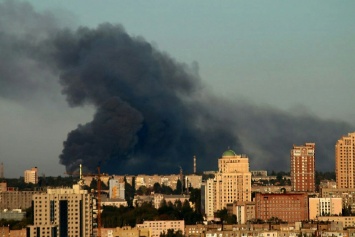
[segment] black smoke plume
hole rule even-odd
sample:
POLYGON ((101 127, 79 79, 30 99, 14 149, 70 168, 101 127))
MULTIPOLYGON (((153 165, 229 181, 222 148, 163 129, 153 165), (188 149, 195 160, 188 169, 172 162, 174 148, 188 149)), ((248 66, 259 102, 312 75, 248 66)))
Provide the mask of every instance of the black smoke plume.
POLYGON ((250 165, 252 169, 289 170, 289 151, 294 143, 300 145, 306 142, 316 142, 317 170, 334 170, 334 145, 336 140, 353 129, 350 125, 340 121, 328 121, 306 113, 297 116, 271 107, 242 102, 227 101, 210 94, 203 84, 196 65, 188 65, 178 62, 167 54, 158 50, 143 38, 130 36, 121 25, 103 24, 94 29, 83 27, 74 30, 60 26, 52 15, 36 13, 28 4, 7 2, 0 5, 0 13, 12 11, 28 15, 26 20, 8 17, 7 21, 18 22, 19 32, 15 32, 0 21, 0 48, 5 53, 0 56, 1 89, 0 96, 9 99, 20 100, 24 97, 28 98, 32 92, 40 93, 46 88, 55 89, 58 81, 69 104, 73 107, 89 105, 97 109, 92 121, 79 126, 69 133, 59 160, 69 172, 75 170, 80 163, 93 173, 100 164, 102 172, 119 174, 154 173, 176 173, 179 165, 188 171, 192 172, 192 158, 195 154, 198 159, 198 170, 217 170, 217 158, 229 147, 239 153, 246 153, 250 158, 250 165), (36 77, 27 77, 30 73, 32 69, 37 69, 36 77))

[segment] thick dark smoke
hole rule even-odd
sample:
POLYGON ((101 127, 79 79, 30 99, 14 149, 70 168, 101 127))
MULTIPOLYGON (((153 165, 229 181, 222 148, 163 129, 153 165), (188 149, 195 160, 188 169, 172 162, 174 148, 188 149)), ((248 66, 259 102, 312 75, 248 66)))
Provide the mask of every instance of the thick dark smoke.
MULTIPOLYGON (((301 145, 306 142, 316 142, 317 170, 334 170, 334 142, 342 135, 352 131, 351 125, 338 121, 327 121, 312 115, 304 114, 297 116, 269 107, 263 107, 243 102, 224 101, 210 94, 204 87, 196 66, 177 62, 167 54, 159 51, 141 37, 131 37, 120 25, 102 24, 94 30, 83 26, 75 30, 61 28, 51 16, 37 13, 27 4, 5 2, 0 7, 0 13, 12 10, 22 12, 29 16, 31 24, 28 29, 25 21, 17 26, 23 30, 19 33, 13 31, 0 22, 0 49, 7 53, 1 55, 0 74, 0 96, 18 100, 34 91, 40 91, 48 85, 54 85, 58 80, 69 104, 73 107, 89 105, 97 109, 92 121, 78 127, 69 133, 59 160, 69 172, 77 169, 79 162, 93 173, 99 164, 103 172, 120 174, 133 173, 176 173, 180 165, 187 171, 192 171, 192 156, 198 156, 198 170, 217 170, 217 158, 229 147, 239 153, 246 153, 250 158, 250 164, 252 169, 289 170, 289 152, 293 144, 301 145), (26 73, 29 69, 22 67, 24 60, 41 72, 42 78, 27 78, 26 73), (23 70, 19 75, 9 72, 23 70), (14 93, 7 93, 11 89, 14 93)), ((15 17, 6 21, 18 21, 15 17)))

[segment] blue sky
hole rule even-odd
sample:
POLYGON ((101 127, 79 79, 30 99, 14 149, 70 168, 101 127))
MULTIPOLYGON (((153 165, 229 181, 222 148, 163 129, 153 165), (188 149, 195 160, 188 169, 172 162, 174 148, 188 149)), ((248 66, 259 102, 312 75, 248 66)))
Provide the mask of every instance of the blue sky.
MULTIPOLYGON (((355 95, 353 91, 355 87, 355 1, 349 1, 229 1, 127 1, 115 0, 99 1, 89 0, 61 1, 31 0, 34 9, 40 12, 47 11, 56 16, 63 25, 73 28, 84 26, 93 28, 102 23, 122 24, 130 35, 140 36, 177 60, 189 64, 197 62, 201 79, 208 89, 217 95, 233 101, 244 100, 263 106, 268 106, 292 113, 301 111, 321 118, 345 121, 355 125, 355 95)), ((43 109, 52 106, 43 101, 39 107, 29 109, 13 101, 0 101, 0 111, 5 121, 13 121, 0 131, 9 135, 8 139, 0 145, 2 157, 8 157, 18 163, 19 169, 5 161, 9 175, 16 177, 22 175, 22 171, 33 164, 15 157, 23 157, 31 151, 31 156, 38 157, 38 163, 43 162, 41 157, 50 156, 42 166, 47 168, 45 173, 59 175, 64 172, 64 168, 58 164, 58 155, 62 148, 62 143, 68 132, 80 123, 86 122, 93 112, 91 108, 71 109, 62 100, 59 111, 49 113, 43 109), (33 135, 32 128, 43 127, 36 139, 30 139, 33 135), (28 149, 16 151, 15 142, 21 142, 28 149), (21 137, 12 128, 19 128, 24 132, 21 137), (38 149, 37 144, 46 144, 45 149, 38 149), (29 118, 25 123, 21 122, 21 117, 29 118), (47 134, 55 134, 49 140, 47 134), (57 121, 53 128, 52 121, 57 121)))

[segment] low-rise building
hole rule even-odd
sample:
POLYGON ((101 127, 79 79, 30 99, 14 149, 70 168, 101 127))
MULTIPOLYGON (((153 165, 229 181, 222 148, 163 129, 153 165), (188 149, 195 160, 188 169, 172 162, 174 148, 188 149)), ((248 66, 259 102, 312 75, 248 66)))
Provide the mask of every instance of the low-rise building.
POLYGON ((308 197, 307 193, 295 193, 273 194, 267 194, 257 193, 255 197, 255 208, 256 218, 262 220, 267 221, 272 218, 277 218, 283 221, 290 222, 295 222, 309 219, 308 218, 308 197))
POLYGON ((185 225, 184 220, 160 220, 158 221, 144 221, 143 224, 136 224, 137 228, 146 228, 150 229, 151 233, 151 237, 159 237, 161 233, 167 233, 169 229, 171 229, 175 232, 181 231, 182 235, 184 235, 185 227, 185 225))
POLYGON ((187 200, 188 202, 190 197, 189 195, 172 195, 158 194, 154 194, 154 206, 157 210, 159 208, 163 200, 167 201, 166 202, 166 203, 170 202, 174 204, 176 200, 177 201, 181 201, 181 203, 183 203, 187 200))
POLYGON ((342 199, 340 198, 309 198, 309 219, 314 221, 317 217, 322 216, 326 216, 341 215, 342 213, 342 199))
POLYGON ((121 228, 118 228, 120 227, 114 229, 113 233, 113 237, 151 237, 151 232, 150 228, 135 227, 125 226, 121 228))

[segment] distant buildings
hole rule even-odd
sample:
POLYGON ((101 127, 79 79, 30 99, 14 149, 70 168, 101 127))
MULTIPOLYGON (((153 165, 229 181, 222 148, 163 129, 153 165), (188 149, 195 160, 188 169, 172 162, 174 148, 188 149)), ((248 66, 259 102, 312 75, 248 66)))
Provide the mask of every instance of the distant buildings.
POLYGON ((291 185, 293 191, 302 192, 315 192, 315 143, 307 143, 302 146, 298 146, 294 145, 290 152, 291 162, 290 161, 291 167, 291 185))
POLYGON ((24 182, 27 183, 37 184, 38 182, 38 168, 36 167, 34 167, 29 170, 25 170, 24 173, 24 182))
POLYGON ((336 142, 335 149, 335 170, 336 176, 337 188, 355 188, 355 132, 353 133, 348 133, 348 135, 341 138, 336 142))
POLYGON ((125 183, 119 180, 115 179, 110 179, 109 182, 109 198, 113 199, 117 199, 117 198, 121 199, 125 199, 125 183))
POLYGON ((7 210, 19 209, 24 210, 32 206, 32 196, 36 194, 40 194, 42 192, 38 191, 17 191, 13 190, 15 191, 8 191, 0 192, 0 210, 9 209, 7 210))

